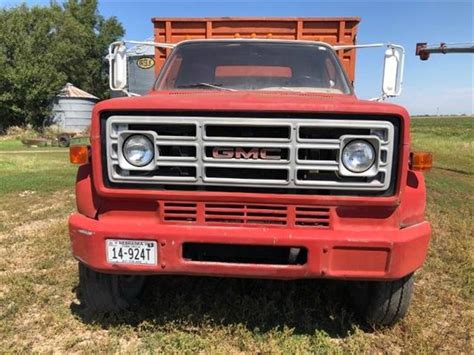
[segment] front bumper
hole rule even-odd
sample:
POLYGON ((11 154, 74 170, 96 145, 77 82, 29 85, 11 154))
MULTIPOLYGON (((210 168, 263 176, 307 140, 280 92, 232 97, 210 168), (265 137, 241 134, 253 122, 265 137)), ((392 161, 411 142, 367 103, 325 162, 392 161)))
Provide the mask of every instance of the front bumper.
POLYGON ((170 274, 216 276, 285 279, 314 278, 328 278, 381 280, 398 279, 418 269, 425 259, 431 231, 429 223, 425 222, 401 229, 375 230, 368 225, 366 230, 323 230, 300 228, 287 229, 258 227, 216 227, 192 225, 154 224, 123 217, 105 221, 100 221, 86 217, 80 214, 71 214, 69 221, 70 235, 74 257, 96 271, 108 273, 135 274, 170 274), (307 262, 303 265, 279 265, 189 261, 182 258, 182 246, 185 242, 254 245, 304 247, 308 250, 307 262), (109 238, 151 240, 158 241, 158 264, 155 266, 111 264, 106 261, 105 240, 109 238))

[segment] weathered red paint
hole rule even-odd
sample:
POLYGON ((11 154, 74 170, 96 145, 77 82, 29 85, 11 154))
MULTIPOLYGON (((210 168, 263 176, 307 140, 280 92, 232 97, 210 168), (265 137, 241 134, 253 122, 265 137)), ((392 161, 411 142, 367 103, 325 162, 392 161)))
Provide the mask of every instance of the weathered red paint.
POLYGON ((328 277, 333 278, 358 279, 397 279, 415 270, 421 266, 425 257, 430 233, 429 223, 424 222, 400 230, 395 228, 379 229, 375 232, 369 225, 366 230, 316 230, 308 228, 291 229, 256 227, 207 227, 182 224, 160 224, 152 218, 135 218, 133 211, 127 219, 122 215, 98 221, 75 213, 70 218, 70 232, 74 256, 97 271, 130 274, 134 273, 155 274, 183 274, 246 277, 279 278, 284 279, 328 277), (308 262, 304 265, 266 265, 215 263, 186 261, 180 256, 183 242, 196 242, 307 247, 308 251, 308 262), (111 265, 105 261, 105 240, 110 237, 131 239, 154 240, 159 243, 159 264, 155 266, 129 265, 111 265), (85 230, 91 234, 83 234, 85 230))
POLYGON ((100 202, 96 192, 95 187, 92 181, 91 166, 90 164, 86 164, 79 167, 76 179, 76 206, 79 213, 84 215, 90 218, 94 218, 97 214, 100 202))
POLYGON ((154 92, 145 97, 112 99, 97 104, 94 110, 91 130, 92 164, 80 168, 76 187, 78 212, 70 217, 70 231, 73 253, 76 258, 97 271, 115 273, 182 274, 292 279, 299 278, 395 279, 405 276, 420 267, 425 258, 430 236, 430 224, 424 221, 425 187, 422 174, 409 170, 408 162, 410 142, 409 128, 410 120, 406 110, 396 105, 358 100, 354 96, 299 93, 187 91, 183 92, 154 92), (99 116, 102 111, 126 111, 201 111, 203 115, 210 111, 339 113, 360 115, 369 114, 392 115, 401 119, 401 141, 399 156, 398 184, 394 195, 386 197, 297 195, 281 195, 266 193, 247 193, 121 189, 108 188, 104 185, 101 162, 101 141, 99 116), (160 217, 159 204, 165 201, 224 202, 253 203, 295 206, 293 205, 325 206, 330 209, 330 228, 254 226, 227 224, 167 223, 160 217), (198 242, 307 247, 309 261, 304 265, 287 266, 198 262, 185 261, 180 254, 183 242, 198 242), (105 238, 119 238, 156 240, 159 246, 159 263, 156 267, 108 264, 105 259, 105 238))

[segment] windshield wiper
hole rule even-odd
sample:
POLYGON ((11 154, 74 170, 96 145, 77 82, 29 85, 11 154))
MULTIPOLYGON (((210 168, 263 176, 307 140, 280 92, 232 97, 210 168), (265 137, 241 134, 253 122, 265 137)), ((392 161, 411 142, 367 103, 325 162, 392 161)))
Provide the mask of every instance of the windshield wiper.
POLYGON ((227 91, 237 91, 234 89, 223 87, 219 84, 213 84, 202 82, 199 83, 195 83, 191 84, 183 85, 178 86, 177 88, 201 88, 205 87, 210 88, 227 91))

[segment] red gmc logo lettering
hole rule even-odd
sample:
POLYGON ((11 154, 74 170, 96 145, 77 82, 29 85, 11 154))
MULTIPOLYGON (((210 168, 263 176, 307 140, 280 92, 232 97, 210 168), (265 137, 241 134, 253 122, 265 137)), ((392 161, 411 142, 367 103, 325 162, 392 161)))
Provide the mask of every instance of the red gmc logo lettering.
POLYGON ((274 148, 246 148, 239 147, 235 148, 229 147, 214 147, 212 151, 212 157, 216 159, 248 159, 277 160, 281 160, 281 150, 274 148))

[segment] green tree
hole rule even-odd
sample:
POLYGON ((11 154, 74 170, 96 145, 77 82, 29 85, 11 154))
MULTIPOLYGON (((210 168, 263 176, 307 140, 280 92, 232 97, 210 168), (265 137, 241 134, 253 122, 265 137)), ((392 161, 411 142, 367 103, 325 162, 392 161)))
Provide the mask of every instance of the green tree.
POLYGON ((20 5, 16 7, 0 9, 0 83, 0 128, 5 128, 11 125, 22 125, 28 123, 40 125, 49 113, 49 106, 53 97, 66 82, 71 82, 99 97, 103 98, 107 96, 107 80, 104 59, 109 43, 123 36, 124 29, 115 17, 106 19, 99 14, 97 8, 97 0, 69 0, 62 4, 54 2, 46 7, 20 5))

